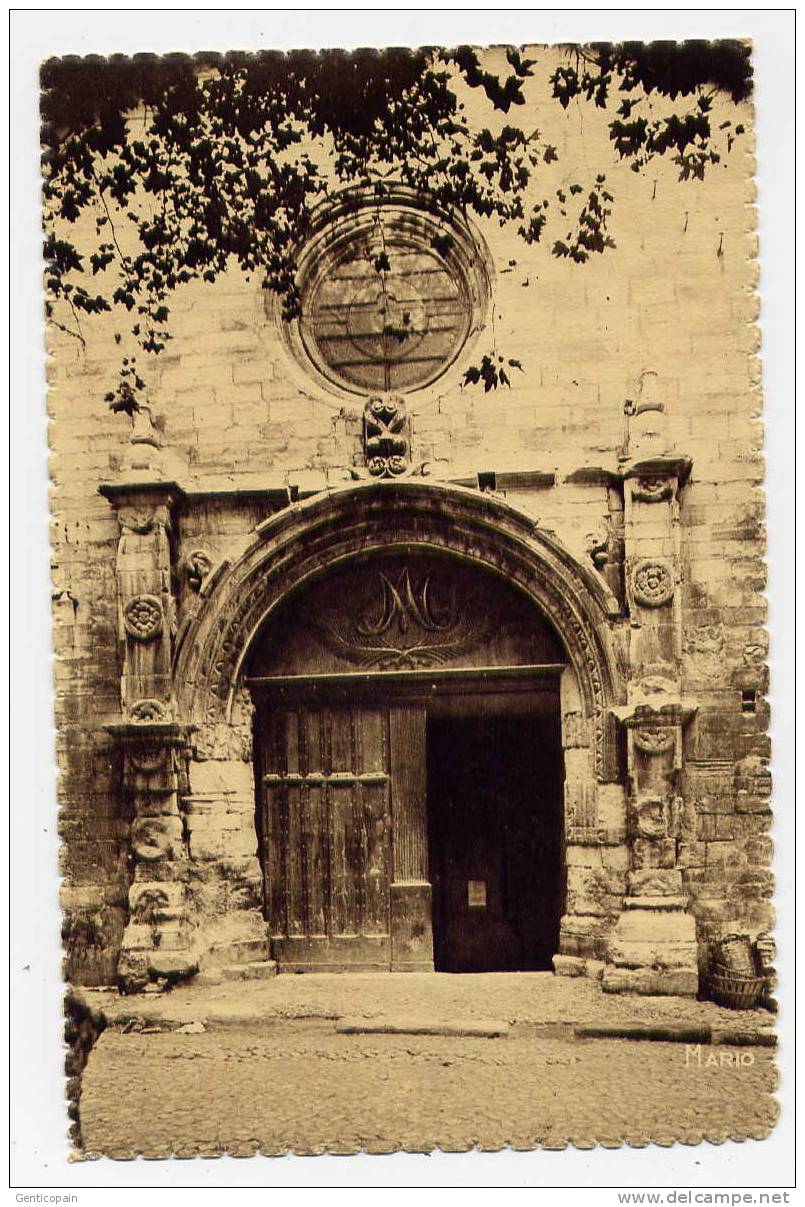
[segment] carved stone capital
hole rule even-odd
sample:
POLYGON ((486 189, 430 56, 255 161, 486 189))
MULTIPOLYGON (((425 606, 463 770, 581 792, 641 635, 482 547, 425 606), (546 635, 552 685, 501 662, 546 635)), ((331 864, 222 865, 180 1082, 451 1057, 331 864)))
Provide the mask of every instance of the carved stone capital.
POLYGON ((656 503, 669 501, 673 499, 676 487, 676 480, 670 477, 646 475, 635 479, 632 485, 632 498, 638 502, 649 503, 656 503))
POLYGON ((698 702, 689 698, 684 698, 664 693, 648 699, 642 694, 638 695, 628 704, 611 709, 611 714, 624 728, 645 731, 666 728, 672 726, 685 726, 692 720, 698 710, 698 702))
POLYGON ((115 511, 122 532, 145 535, 158 526, 169 528, 171 523, 171 513, 174 506, 185 495, 180 486, 174 481, 133 482, 104 483, 99 486, 99 492, 108 500, 115 511))
POLYGON ((168 705, 161 700, 148 698, 134 702, 129 709, 129 716, 132 721, 138 723, 146 723, 156 721, 170 720, 170 710, 168 705))
POLYGON ((675 725, 669 725, 660 727, 633 728, 632 733, 635 750, 650 756, 666 753, 674 748, 676 738, 675 725))
POLYGON ((663 490, 654 484, 661 483, 665 486, 685 485, 692 468, 692 459, 674 452, 649 456, 637 456, 624 460, 621 465, 621 475, 624 480, 633 482, 632 490, 644 491, 652 497, 641 501, 658 501, 655 492, 663 490))

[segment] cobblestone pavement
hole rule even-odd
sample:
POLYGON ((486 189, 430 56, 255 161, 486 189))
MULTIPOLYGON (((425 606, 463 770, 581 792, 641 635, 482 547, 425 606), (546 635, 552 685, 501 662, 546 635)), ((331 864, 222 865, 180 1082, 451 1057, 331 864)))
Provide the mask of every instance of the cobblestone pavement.
POLYGON ((118 1027, 104 1031, 91 1055, 83 1080, 81 1119, 84 1152, 119 1157, 234 1153, 333 1152, 490 1148, 520 1148, 606 1145, 740 1140, 767 1136, 776 1118, 774 1059, 767 1049, 701 1048, 701 1063, 683 1044, 535 1038, 524 1031, 502 1039, 337 1034, 333 1022, 313 1021, 212 1027, 198 1034, 124 1032, 118 1027), (725 1064, 707 1065, 710 1054, 725 1064))
POLYGON ((203 1020, 226 1022, 281 1019, 400 1016, 454 1022, 483 1018, 522 1022, 645 1023, 670 1022, 732 1026, 771 1026, 774 1018, 766 1010, 731 1011, 711 1003, 673 997, 649 997, 603 994, 598 982, 582 978, 557 977, 551 973, 474 974, 328 974, 282 975, 267 981, 242 981, 206 986, 191 983, 167 993, 121 997, 112 991, 82 990, 83 996, 111 1020, 137 1017, 175 1023, 203 1020))

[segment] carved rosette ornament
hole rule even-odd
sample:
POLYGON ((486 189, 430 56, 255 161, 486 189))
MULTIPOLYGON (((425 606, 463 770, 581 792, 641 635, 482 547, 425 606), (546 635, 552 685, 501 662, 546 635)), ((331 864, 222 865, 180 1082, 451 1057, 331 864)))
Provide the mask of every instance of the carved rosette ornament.
POLYGON ((163 627, 163 610, 161 602, 157 596, 149 594, 141 594, 133 597, 126 602, 123 611, 123 618, 127 633, 137 640, 143 642, 148 642, 153 640, 161 634, 163 627))
POLYGON ((660 607, 669 603, 674 595, 674 577, 671 565, 665 560, 644 559, 637 563, 632 572, 632 590, 636 602, 645 607, 660 607))
POLYGON ((364 409, 364 448, 367 470, 372 477, 379 478, 399 477, 410 469, 409 426, 405 403, 401 397, 393 395, 371 396, 364 409))

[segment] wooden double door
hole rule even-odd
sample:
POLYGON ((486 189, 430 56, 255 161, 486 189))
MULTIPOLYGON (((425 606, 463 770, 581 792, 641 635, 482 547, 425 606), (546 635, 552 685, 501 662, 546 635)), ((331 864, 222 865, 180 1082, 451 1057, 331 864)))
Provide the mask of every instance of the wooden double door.
POLYGON ((306 699, 265 701, 258 710, 257 770, 261 786, 258 819, 265 878, 265 902, 274 955, 282 969, 298 971, 360 969, 426 970, 435 967, 446 972, 548 967, 561 911, 561 755, 556 724, 547 717, 452 720, 436 707, 420 702, 349 703, 306 699))

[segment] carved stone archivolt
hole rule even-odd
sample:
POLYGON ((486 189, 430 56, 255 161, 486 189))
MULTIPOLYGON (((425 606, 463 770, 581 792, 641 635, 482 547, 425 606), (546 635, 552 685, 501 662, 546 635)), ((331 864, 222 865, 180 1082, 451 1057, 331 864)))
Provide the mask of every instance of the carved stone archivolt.
MULTIPOLYGON (((601 779, 618 778, 615 727, 608 709, 625 698, 623 673, 606 620, 621 614, 617 601, 595 570, 583 566, 554 538, 503 500, 458 487, 403 477, 379 483, 363 482, 315 497, 259 525, 257 539, 237 563, 220 575, 190 625, 178 655, 175 678, 179 715, 211 725, 226 723, 247 652, 269 616, 295 588, 358 555, 365 558, 402 549, 463 564, 469 572, 475 565, 506 581, 552 623, 578 676, 582 710, 594 738, 596 775, 601 779)), ((431 615, 442 618, 449 602, 434 578, 427 589, 437 610, 431 615)), ((372 588, 375 625, 382 614, 382 597, 376 577, 372 588)), ((425 581, 411 574, 412 591, 420 593, 425 581)), ((377 637, 369 642, 376 657, 377 637)))
POLYGON ((643 559, 635 565, 632 572, 632 589, 635 600, 644 607, 660 607, 670 602, 674 593, 674 576, 672 567, 667 561, 658 559, 643 559))
POLYGON ((132 637, 139 641, 146 642, 153 640, 161 634, 163 628, 164 618, 162 605, 160 600, 157 596, 149 594, 141 594, 133 597, 126 602, 123 609, 123 617, 126 630, 132 637))
POLYGON ((381 395, 370 398, 364 407, 364 448, 367 470, 372 477, 379 478, 395 477, 406 473, 410 467, 410 429, 404 398, 393 395, 381 395))

